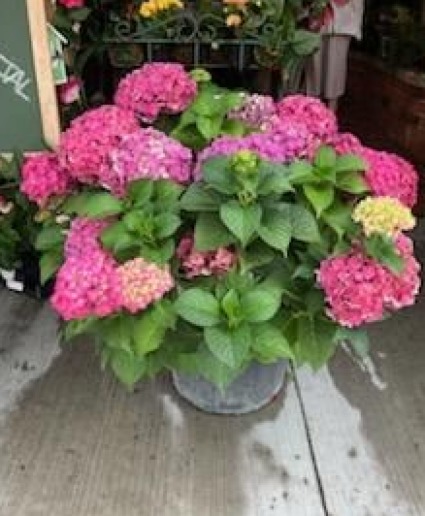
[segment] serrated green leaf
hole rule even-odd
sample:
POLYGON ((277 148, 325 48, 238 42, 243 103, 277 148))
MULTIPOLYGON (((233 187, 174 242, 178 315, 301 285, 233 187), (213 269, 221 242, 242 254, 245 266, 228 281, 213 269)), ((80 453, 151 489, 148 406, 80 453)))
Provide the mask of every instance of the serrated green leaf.
POLYGON ((116 252, 122 251, 137 245, 137 240, 129 233, 125 224, 121 221, 119 221, 106 228, 102 233, 100 239, 104 246, 116 252))
POLYGON ((153 193, 153 181, 145 179, 142 179, 131 182, 127 189, 128 197, 135 203, 142 206, 149 201, 153 193))
POLYGON ((40 251, 45 251, 59 246, 63 246, 65 240, 65 236, 64 231, 60 226, 56 225, 54 226, 46 227, 41 230, 38 234, 35 243, 35 248, 40 251))
POLYGON ((221 301, 221 306, 224 312, 230 321, 232 321, 240 316, 240 302, 238 294, 235 289, 230 289, 225 295, 221 301))
POLYGON ((315 177, 313 173, 313 167, 308 161, 297 160, 289 165, 289 174, 288 178, 291 184, 296 185, 304 184, 310 182, 315 181, 315 177))
POLYGON ((335 342, 335 336, 337 328, 335 324, 330 321, 324 319, 314 318, 309 314, 298 317, 297 322, 297 336, 295 348, 294 350, 297 362, 300 364, 307 363, 317 370, 327 362, 335 352, 336 345, 335 342))
POLYGON ((204 332, 205 340, 209 350, 219 360, 231 368, 239 368, 248 357, 248 354, 251 343, 251 334, 248 326, 244 325, 232 330, 224 326, 217 326, 206 328, 204 332))
POLYGON ((330 227, 335 231, 339 238, 342 238, 344 234, 351 231, 356 227, 352 219, 352 209, 349 205, 345 205, 341 203, 335 203, 322 214, 322 220, 330 227))
POLYGON ((154 310, 152 310, 146 313, 143 313, 136 318, 135 319, 133 327, 133 334, 134 350, 137 357, 141 357, 159 348, 162 342, 167 329, 167 328, 158 318, 154 310))
POLYGON ((261 222, 262 210, 260 205, 255 204, 244 206, 240 205, 237 201, 232 200, 220 207, 220 217, 222 221, 232 234, 236 236, 242 244, 245 247, 253 236, 259 227, 261 222))
POLYGON ((369 191, 369 189, 362 174, 355 172, 348 172, 346 173, 342 173, 338 175, 336 185, 339 189, 349 193, 356 194, 361 194, 365 193, 369 191))
POLYGON ((53 249, 41 255, 40 262, 40 280, 43 285, 46 281, 53 277, 62 264, 64 260, 63 251, 62 249, 53 249))
POLYGON ((267 210, 264 214, 260 225, 257 231, 261 239, 273 248, 283 252, 286 255, 290 243, 292 238, 292 224, 290 218, 286 218, 285 213, 275 210, 267 210))
POLYGON ((167 238, 173 235, 181 225, 181 221, 180 217, 175 214, 168 212, 159 215, 155 217, 156 233, 156 238, 161 239, 167 238))
POLYGON ((218 211, 221 200, 220 196, 214 192, 206 190, 202 183, 194 183, 187 188, 180 201, 180 205, 183 210, 196 212, 200 211, 207 212, 211 212, 218 211))
POLYGON ((277 173, 273 172, 263 176, 260 175, 261 179, 260 184, 258 188, 258 194, 264 196, 272 194, 282 195, 284 193, 291 192, 294 190, 290 182, 288 171, 285 175, 281 173, 277 173))
POLYGON ((214 189, 221 193, 228 194, 228 195, 236 193, 237 187, 230 174, 229 169, 229 157, 219 156, 204 161, 201 166, 201 176, 204 181, 214 189))
POLYGON ((171 206, 177 203, 181 195, 184 190, 183 186, 173 181, 166 179, 161 179, 154 182, 154 196, 156 201, 163 207, 164 205, 171 206))
POLYGON ((284 358, 294 359, 294 354, 287 340, 279 329, 269 323, 265 323, 253 326, 253 339, 252 350, 256 353, 258 358, 264 363, 272 363, 279 359, 284 358))
POLYGON ((217 325, 220 321, 220 305, 216 298, 210 293, 198 288, 194 288, 183 292, 178 298, 175 303, 175 310, 183 319, 199 327, 208 327, 217 325))
POLYGON ((303 207, 298 205, 290 205, 289 212, 292 228, 292 237, 303 242, 312 243, 320 242, 321 239, 317 222, 313 215, 309 211, 303 207))
POLYGON ((120 381, 129 387, 131 387, 142 378, 146 370, 146 362, 143 357, 139 358, 136 357, 127 351, 120 349, 114 349, 111 353, 110 360, 111 368, 120 381))
POLYGON ((194 240, 196 250, 201 251, 206 251, 213 250, 230 245, 236 241, 235 238, 221 221, 216 214, 202 213, 198 216, 195 227, 194 240))
POLYGON ((103 218, 121 213, 123 209, 123 202, 110 194, 105 192, 103 193, 93 193, 89 195, 83 194, 81 195, 81 199, 74 199, 73 209, 78 215, 93 218, 103 218))
POLYGON ((314 209, 318 217, 320 217, 323 211, 324 211, 331 206, 334 200, 334 195, 335 193, 333 185, 321 184, 316 185, 310 184, 312 185, 304 185, 303 190, 307 198, 310 202, 314 209))
POLYGON ((196 121, 196 125, 198 129, 202 135, 206 140, 212 140, 220 134, 224 116, 217 115, 215 116, 199 116, 196 121))
POLYGON ((326 146, 321 146, 317 152, 314 159, 314 164, 316 168, 323 170, 327 170, 325 169, 331 170, 335 168, 337 161, 337 156, 335 151, 332 147, 326 146))
POLYGON ((254 323, 259 322, 265 322, 271 319, 276 314, 280 307, 281 303, 281 296, 276 294, 275 290, 258 287, 257 288, 240 297, 241 299, 240 303, 241 309, 241 314, 245 321, 254 323))
POLYGON ((354 154, 346 154, 339 157, 338 155, 335 168, 335 173, 352 172, 359 172, 364 171, 366 167, 366 163, 361 157, 354 154))
POLYGON ((399 254, 392 238, 382 235, 372 235, 364 240, 364 245, 367 255, 383 264, 390 269, 390 271, 397 275, 401 273, 404 267, 404 259, 399 254))

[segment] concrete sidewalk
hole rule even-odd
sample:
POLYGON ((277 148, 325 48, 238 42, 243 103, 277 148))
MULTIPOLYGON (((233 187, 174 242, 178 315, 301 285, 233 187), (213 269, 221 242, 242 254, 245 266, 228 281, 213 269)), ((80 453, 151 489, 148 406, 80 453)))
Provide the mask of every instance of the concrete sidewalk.
MULTIPOLYGON (((58 354, 55 318, 46 305, 6 291, 0 291, 0 516, 394 516, 425 516, 425 295, 414 308, 373 328, 374 354, 367 371, 362 371, 342 352, 329 369, 315 375, 306 370, 298 371, 296 379, 289 379, 285 392, 270 406, 256 414, 236 418, 207 415, 197 411, 176 396, 167 376, 151 382, 144 382, 130 395, 108 375, 102 374, 90 343, 83 342, 58 354)), ((425 238, 418 232, 420 254, 425 257, 425 238)))

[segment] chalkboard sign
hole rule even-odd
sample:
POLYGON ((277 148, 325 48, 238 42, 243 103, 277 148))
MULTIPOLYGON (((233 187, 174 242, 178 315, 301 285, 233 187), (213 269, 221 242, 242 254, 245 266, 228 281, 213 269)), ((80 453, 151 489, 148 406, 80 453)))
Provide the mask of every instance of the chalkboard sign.
POLYGON ((46 144, 52 147, 57 146, 59 135, 59 126, 58 111, 48 42, 47 23, 44 0, 0 0, 0 111, 1 115, 0 130, 0 153, 17 151, 34 151, 44 149, 46 144))

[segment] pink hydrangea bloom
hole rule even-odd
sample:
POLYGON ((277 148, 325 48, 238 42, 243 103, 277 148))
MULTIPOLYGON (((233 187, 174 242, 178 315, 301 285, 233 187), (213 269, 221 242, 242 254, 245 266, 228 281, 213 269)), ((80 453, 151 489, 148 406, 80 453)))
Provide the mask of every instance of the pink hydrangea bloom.
POLYGON ((138 131, 124 137, 118 145, 110 151, 100 174, 102 183, 118 195, 124 194, 126 185, 130 182, 140 178, 161 179, 169 179, 181 183, 189 181, 192 167, 192 152, 177 141, 159 131, 151 128, 137 130, 138 131))
POLYGON ((75 258, 83 256, 102 249, 99 237, 104 229, 109 225, 109 222, 105 220, 92 219, 80 217, 76 217, 73 221, 65 243, 65 258, 75 257, 75 258))
POLYGON ((402 271, 398 276, 388 271, 387 276, 387 295, 385 300, 389 309, 394 310, 413 305, 416 297, 419 291, 421 282, 420 277, 420 265, 414 256, 414 249, 412 240, 404 235, 401 234, 397 237, 396 244, 397 249, 400 255, 404 260, 404 267, 402 271))
POLYGON ((200 276, 209 276, 213 275, 218 276, 226 274, 232 268, 236 261, 236 254, 227 248, 221 247, 214 251, 202 252, 195 250, 193 236, 190 235, 183 238, 180 242, 176 251, 176 255, 181 262, 181 266, 187 278, 192 278, 200 276))
POLYGON ((251 95, 246 95, 243 104, 238 108, 231 110, 228 114, 228 118, 241 121, 248 126, 253 128, 257 128, 261 130, 265 130, 269 128, 272 123, 273 118, 276 116, 276 109, 273 97, 256 94, 251 95))
POLYGON ((354 249, 349 253, 324 260, 321 264, 317 274, 318 282, 325 292, 327 302, 329 306, 327 312, 329 316, 343 326, 356 327, 363 324, 381 320, 387 310, 396 310, 413 304, 420 287, 420 280, 419 275, 420 267, 413 255, 413 245, 410 239, 401 234, 396 241, 396 246, 405 263, 401 274, 395 274, 383 265, 364 255, 360 249, 354 249))
POLYGON ((254 133, 244 137, 233 137, 227 136, 221 137, 212 142, 211 145, 199 153, 197 163, 194 174, 196 179, 200 177, 200 171, 202 163, 208 159, 213 157, 222 155, 226 156, 231 155, 242 150, 248 150, 253 152, 263 159, 278 163, 283 163, 288 162, 296 158, 308 157, 316 148, 315 140, 310 133, 305 125, 301 123, 292 123, 288 121, 279 121, 269 130, 263 133, 254 133))
POLYGON ((25 161, 22 170, 22 176, 20 188, 23 193, 31 200, 35 202, 40 206, 44 206, 50 198, 55 195, 63 195, 69 192, 72 187, 72 182, 70 177, 66 170, 60 165, 57 157, 54 153, 48 152, 42 152, 29 156, 25 161))
POLYGON ((62 135, 59 150, 59 156, 61 164, 68 169, 71 175, 82 183, 95 184, 99 183, 99 173, 106 160, 108 154, 120 141, 126 135, 139 129, 139 125, 133 113, 112 105, 106 105, 88 111, 73 120, 70 127, 62 135))
POLYGON ((168 267, 160 267, 156 264, 147 262, 142 258, 136 258, 121 265, 118 269, 118 274, 121 284, 121 300, 122 306, 130 312, 133 313, 143 310, 152 303, 160 299, 169 291, 174 287, 174 281, 169 271, 168 267))
POLYGON ((81 83, 79 79, 75 76, 71 76, 66 83, 59 85, 58 90, 59 98, 61 103, 66 105, 74 103, 80 99, 80 95, 81 83))
POLYGON ((333 147, 338 155, 350 154, 354 154, 361 155, 364 149, 359 139, 354 135, 350 133, 338 133, 331 136, 326 142, 329 145, 333 147))
POLYGON ((362 155, 367 164, 365 176, 367 182, 373 193, 378 196, 389 196, 397 199, 409 207, 413 207, 417 201, 418 189, 418 173, 412 165, 402 158, 394 154, 382 151, 378 151, 370 149, 364 149, 362 155))
POLYGON ((67 8, 80 8, 85 6, 85 0, 58 0, 58 3, 62 5, 67 8))
POLYGON ((104 317, 112 314, 120 309, 121 295, 119 279, 115 262, 108 254, 98 250, 78 256, 71 256, 65 262, 58 273, 51 302, 53 307, 64 320, 82 319, 91 316, 104 317))
POLYGON ((132 72, 121 80, 115 95, 115 102, 118 106, 135 112, 145 123, 152 123, 161 113, 176 114, 184 111, 195 98, 197 91, 197 85, 181 64, 173 63, 148 63, 141 68, 132 72))
POLYGON ((284 98, 276 105, 277 113, 279 118, 293 122, 302 123, 306 125, 311 135, 323 141, 336 133, 338 129, 335 114, 330 110, 319 100, 315 98, 302 95, 292 95, 284 98))

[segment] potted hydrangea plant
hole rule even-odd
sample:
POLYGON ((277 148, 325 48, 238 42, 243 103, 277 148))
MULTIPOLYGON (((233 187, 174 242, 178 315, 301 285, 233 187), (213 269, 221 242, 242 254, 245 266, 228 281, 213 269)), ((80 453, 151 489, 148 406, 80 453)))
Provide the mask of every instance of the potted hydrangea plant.
POLYGON ((276 103, 271 98, 231 91, 212 85, 207 73, 200 69, 188 74, 180 64, 159 63, 146 65, 123 79, 115 95, 115 104, 93 109, 76 118, 62 136, 58 151, 29 158, 23 166, 21 190, 47 214, 36 244, 42 253, 41 270, 45 280, 57 274, 51 304, 62 319, 62 336, 66 340, 85 333, 91 336, 98 349, 103 367, 109 367, 128 387, 163 370, 173 371, 174 383, 181 394, 202 408, 217 412, 246 412, 266 404, 281 389, 286 363, 309 364, 316 370, 328 361, 341 342, 350 342, 359 353, 366 353, 366 326, 414 302, 419 286, 419 265, 414 256, 412 241, 403 233, 415 226, 411 210, 417 195, 417 174, 411 165, 399 157, 363 147, 355 136, 338 132, 336 117, 317 100, 300 95, 287 97, 276 103))

